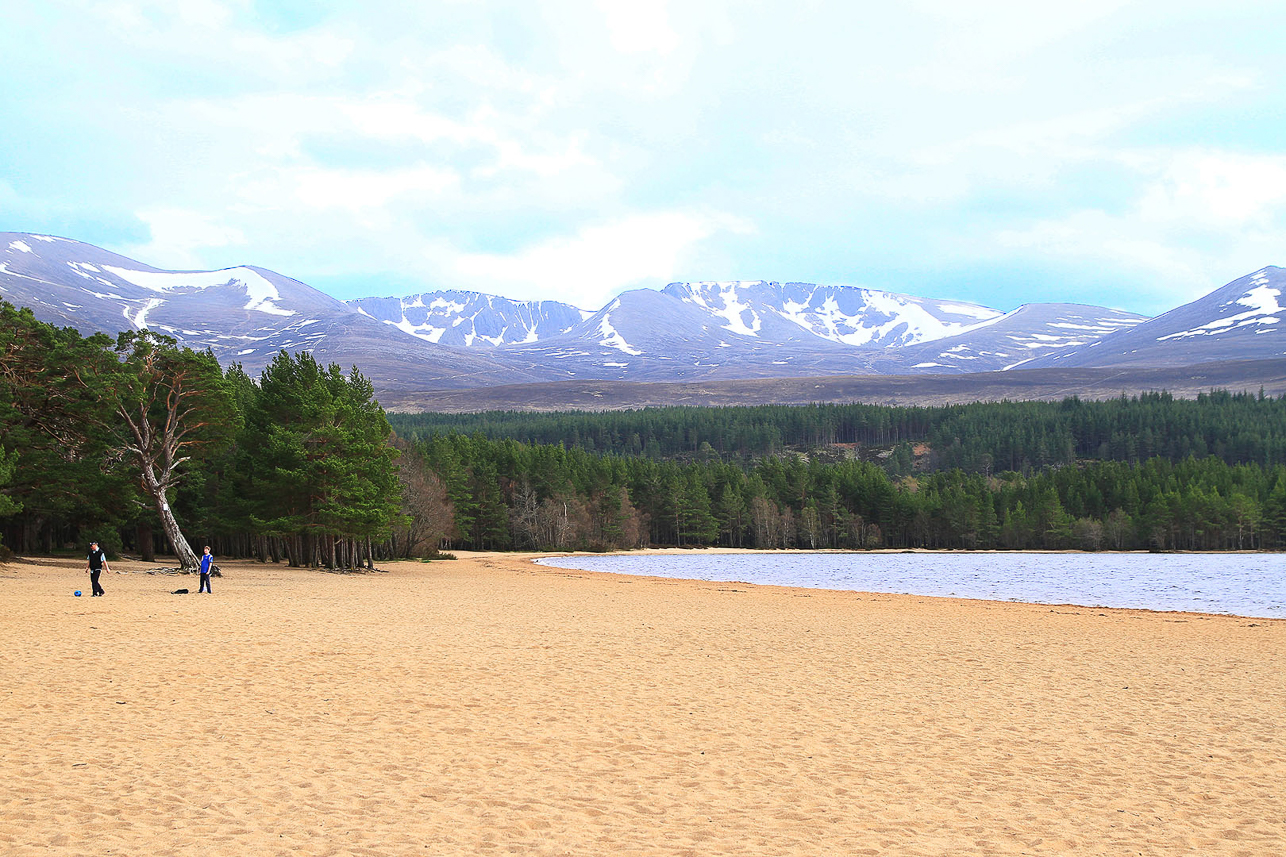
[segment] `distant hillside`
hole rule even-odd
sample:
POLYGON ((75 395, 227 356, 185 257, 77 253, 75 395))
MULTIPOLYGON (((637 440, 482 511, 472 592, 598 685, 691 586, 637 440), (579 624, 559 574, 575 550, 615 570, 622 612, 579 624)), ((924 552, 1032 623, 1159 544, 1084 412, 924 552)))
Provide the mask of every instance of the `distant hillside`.
POLYGON ((392 392, 380 398, 386 408, 393 411, 461 413, 511 410, 537 412, 565 410, 612 410, 681 405, 714 406, 861 402, 892 405, 943 405, 1007 399, 1056 401, 1072 395, 1096 400, 1163 390, 1185 399, 1213 390, 1257 392, 1261 388, 1269 395, 1286 395, 1286 358, 1282 359, 1259 361, 1232 361, 1163 369, 1134 368, 1125 370, 1104 368, 1032 369, 954 375, 854 376, 827 376, 781 379, 747 379, 685 383, 643 383, 623 381, 582 381, 500 386, 465 392, 444 391, 392 392))

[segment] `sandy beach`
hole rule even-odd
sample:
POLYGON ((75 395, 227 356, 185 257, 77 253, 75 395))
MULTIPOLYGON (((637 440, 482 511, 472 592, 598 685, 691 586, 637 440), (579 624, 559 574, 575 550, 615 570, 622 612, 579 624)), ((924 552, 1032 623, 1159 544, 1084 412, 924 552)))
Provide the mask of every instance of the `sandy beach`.
POLYGON ((540 567, 516 555, 472 555, 455 562, 393 564, 382 574, 342 575, 252 563, 227 563, 210 596, 170 592, 197 588, 196 578, 147 574, 149 566, 121 561, 103 579, 105 598, 72 597, 89 582, 77 562, 48 560, 0 565, 0 853, 7 855, 455 855, 919 855, 1006 854, 1279 855, 1286 848, 1286 621, 968 601, 613 576, 540 567))

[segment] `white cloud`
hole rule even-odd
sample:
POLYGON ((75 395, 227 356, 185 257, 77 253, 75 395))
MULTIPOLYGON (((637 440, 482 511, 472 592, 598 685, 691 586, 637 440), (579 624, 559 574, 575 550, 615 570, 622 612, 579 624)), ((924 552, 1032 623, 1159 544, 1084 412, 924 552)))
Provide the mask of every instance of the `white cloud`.
MULTIPOLYGON (((271 10, 250 0, 54 0, 18 6, 0 44, 6 79, 0 106, 24 169, 0 199, 43 231, 72 232, 104 210, 142 212, 153 238, 130 251, 144 262, 193 268, 257 261, 292 275, 370 282, 370 270, 396 271, 398 283, 525 290, 529 297, 565 296, 573 288, 588 305, 643 281, 771 276, 810 279, 835 270, 895 283, 916 270, 970 269, 1038 262, 1051 277, 1044 296, 1060 300, 1058 273, 1098 266, 1128 271, 1158 295, 1175 283, 1196 290, 1280 258, 1286 166, 1281 156, 1283 54, 1272 39, 1283 13, 1198 0, 1094 0, 1056 7, 1011 0, 971 4, 934 0, 872 6, 815 0, 686 3, 555 0, 532 5, 480 0, 443 5, 326 3, 271 10), (709 211, 752 215, 760 241, 736 241, 748 222, 709 211), (465 252, 478 246, 520 248, 513 252, 465 252)), ((112 223, 102 234, 133 234, 136 223, 112 223)))
POLYGON ((1198 150, 1164 154, 1150 158, 1152 162, 1161 161, 1163 165, 1157 178, 1148 189, 1140 203, 1138 215, 1142 221, 1151 223, 1198 224, 1223 231, 1239 230, 1253 223, 1269 221, 1286 214, 1286 155, 1256 155, 1208 150, 1198 150))
POLYGON ((128 50, 142 67, 151 62, 181 62, 183 71, 218 68, 232 81, 267 78, 284 84, 304 84, 335 74, 358 46, 341 32, 323 27, 285 34, 262 31, 246 20, 253 4, 242 0, 223 2, 216 0, 131 0, 91 5, 88 18, 106 27, 116 50, 128 50))
POLYGON ((1173 285, 1177 283, 1186 289, 1209 287, 1201 253, 1179 251, 1152 230, 1133 228, 1134 219, 1087 209, 1056 220, 1041 220, 1022 230, 1003 230, 995 236, 1001 247, 1038 251, 1038 255, 1046 258, 1067 257, 1078 261, 1146 272, 1173 285))
POLYGON ((663 0, 650 0, 646 3, 635 0, 596 0, 596 5, 604 16, 609 33, 612 46, 622 52, 633 53, 650 51, 665 54, 671 53, 679 46, 679 37, 669 24, 667 5, 663 0))
POLYGON ((434 196, 459 189, 459 175, 448 169, 441 169, 425 165, 383 171, 326 169, 313 167, 305 167, 291 173, 288 178, 296 183, 295 200, 307 207, 315 210, 336 209, 362 210, 387 206, 397 198, 406 196, 420 198, 426 195, 434 196))
POLYGON ((587 226, 573 236, 550 239, 508 255, 466 253, 435 261, 446 266, 471 287, 487 289, 514 297, 555 298, 595 311, 626 288, 666 281, 684 275, 683 262, 700 242, 720 232, 748 233, 754 230, 747 220, 724 214, 695 214, 681 211, 630 216, 610 223, 587 226))
POLYGON ((410 138, 426 143, 446 141, 462 146, 481 146, 493 153, 494 161, 477 169, 478 174, 489 175, 512 169, 548 177, 581 166, 593 166, 596 162, 581 150, 582 141, 577 133, 554 136, 534 134, 525 125, 487 105, 479 106, 463 121, 444 116, 407 100, 382 98, 374 100, 349 100, 335 104, 334 108, 348 119, 352 126, 374 139, 410 138))
POLYGON ((138 216, 150 229, 151 239, 147 244, 130 246, 124 253, 154 267, 178 270, 204 268, 202 250, 247 244, 245 234, 237 227, 227 225, 203 212, 173 208, 158 208, 139 211, 138 216))
MULTIPOLYGON (((1157 172, 1156 157, 1172 157, 1172 152, 1123 147, 1118 138, 1157 119, 1244 96, 1257 85, 1253 75, 1200 66, 1165 70, 1169 86, 1163 86, 1154 78, 1163 72, 1160 67, 1130 70, 1147 85, 1134 81, 1109 91, 1097 91, 1092 80, 1084 84, 1093 94, 1091 98, 1014 109, 1007 98, 986 98, 982 109, 934 136, 911 136, 903 148, 876 154, 887 159, 880 171, 870 173, 862 184, 872 193, 895 199, 911 199, 923 204, 940 205, 1004 187, 1019 188, 1028 193, 1058 186, 1072 170, 1112 171, 1123 164, 1145 176, 1157 172)), ((976 94, 959 99, 972 112, 976 94)), ((926 113, 928 120, 947 124, 941 117, 926 113)))
POLYGON ((1089 208, 996 233, 995 240, 999 250, 1020 249, 1047 260, 1066 259, 1114 272, 1134 272, 1157 306, 1170 306, 1195 298, 1228 281, 1269 264, 1279 264, 1286 241, 1286 156, 1254 155, 1207 150, 1132 152, 1122 158, 1141 174, 1142 189, 1134 204, 1118 214, 1089 208))

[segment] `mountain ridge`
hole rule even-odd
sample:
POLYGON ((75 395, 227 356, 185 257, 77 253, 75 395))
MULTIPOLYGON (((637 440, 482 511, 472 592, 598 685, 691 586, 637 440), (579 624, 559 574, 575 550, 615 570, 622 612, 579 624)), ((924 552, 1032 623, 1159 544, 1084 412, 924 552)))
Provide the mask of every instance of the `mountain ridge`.
POLYGON ((240 363, 253 373, 264 368, 280 350, 308 350, 321 361, 358 366, 380 389, 401 389, 431 381, 446 388, 538 379, 475 352, 432 345, 410 336, 391 341, 385 326, 352 310, 343 303, 299 281, 266 269, 245 265, 211 271, 166 271, 73 239, 0 232, 0 296, 18 306, 29 306, 41 321, 77 328, 84 334, 150 327, 196 349, 209 348, 223 364, 240 363))
POLYGON ((856 287, 759 280, 674 282, 662 288, 625 291, 594 312, 556 301, 521 301, 468 290, 440 290, 399 298, 336 299, 292 278, 251 264, 210 271, 167 271, 71 238, 0 232, 0 298, 29 307, 43 320, 92 332, 151 327, 195 348, 210 348, 221 361, 259 370, 282 349, 312 351, 321 361, 360 366, 380 391, 462 390, 505 385, 592 381, 683 383, 832 376, 941 376, 984 372, 1105 366, 1171 368, 1202 363, 1270 359, 1286 355, 1286 270, 1268 266, 1150 320, 1124 311, 1073 303, 1027 303, 1007 312, 964 301, 937 299, 856 287))

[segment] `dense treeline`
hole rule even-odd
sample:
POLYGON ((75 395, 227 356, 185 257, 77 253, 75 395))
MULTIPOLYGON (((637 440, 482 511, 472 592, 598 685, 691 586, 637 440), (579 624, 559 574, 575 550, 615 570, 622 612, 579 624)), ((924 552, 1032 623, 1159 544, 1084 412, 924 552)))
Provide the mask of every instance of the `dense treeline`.
POLYGON ((987 476, 955 469, 899 479, 877 464, 852 460, 829 464, 799 456, 769 456, 749 464, 714 461, 683 462, 594 454, 561 446, 489 439, 479 433, 438 435, 420 442, 414 451, 446 484, 456 544, 471 548, 600 549, 648 544, 772 548, 868 548, 872 547, 1215 550, 1283 547, 1286 543, 1286 465, 1229 464, 1212 457, 1173 462, 1156 457, 1139 464, 1106 461, 1046 470, 1027 476, 1011 471, 987 476))
POLYGON ((355 370, 346 377, 337 366, 320 367, 309 354, 279 354, 256 383, 237 366, 222 370, 211 354, 178 347, 173 339, 144 331, 121 334, 115 341, 41 323, 29 312, 0 303, 0 534, 10 550, 48 552, 97 540, 110 552, 131 549, 150 561, 159 546, 177 555, 185 569, 196 566, 192 543, 213 545, 216 554, 284 558, 294 565, 354 567, 396 547, 396 533, 405 526, 390 427, 368 381, 355 370))
POLYGON ((728 407, 720 408, 678 407, 596 413, 566 412, 539 414, 508 412, 456 415, 434 414, 393 414, 389 420, 399 435, 414 440, 452 432, 518 440, 529 444, 557 444, 604 454, 695 460, 713 457, 746 460, 840 444, 864 447, 901 447, 893 462, 895 471, 910 472, 909 442, 926 442, 932 450, 929 469, 959 469, 981 473, 1010 470, 1029 474, 1042 468, 1087 459, 1139 463, 1157 456, 1172 461, 1211 455, 1229 463, 1254 463, 1269 466, 1286 463, 1286 399, 1213 391, 1188 401, 1161 392, 1105 401, 1002 402, 932 407, 900 407, 854 404, 841 405, 728 407))
POLYGON ((354 567, 381 557, 427 555, 450 545, 478 549, 601 549, 656 545, 810 548, 1279 549, 1286 547, 1286 399, 1213 392, 1190 402, 1159 394, 1103 402, 1001 403, 929 408, 846 406, 651 409, 638 412, 397 416, 398 438, 363 375, 282 352, 258 379, 147 331, 85 338, 0 303, 0 538, 23 553, 81 547, 90 539, 149 558, 168 547, 186 567, 195 561, 189 543, 210 544, 220 556, 250 556, 308 566, 354 567))

